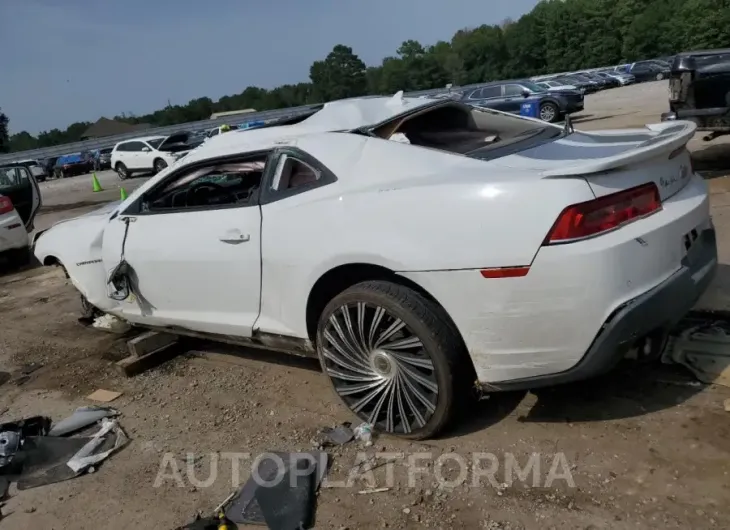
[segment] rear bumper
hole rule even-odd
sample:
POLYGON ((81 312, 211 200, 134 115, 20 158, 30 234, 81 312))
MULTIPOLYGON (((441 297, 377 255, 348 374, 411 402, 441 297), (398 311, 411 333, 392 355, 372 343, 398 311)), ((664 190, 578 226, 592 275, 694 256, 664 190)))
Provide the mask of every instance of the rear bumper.
POLYGON ((725 132, 730 131, 730 107, 719 107, 717 108, 691 109, 681 109, 674 111, 666 112, 661 115, 661 121, 689 120, 697 124, 698 131, 712 131, 725 132))
POLYGON ((602 236, 571 244, 542 246, 534 257, 527 276, 514 278, 484 279, 478 270, 425 271, 401 273, 422 287, 438 301, 452 318, 464 341, 481 384, 494 389, 542 386, 589 377, 607 369, 624 355, 623 345, 670 325, 687 311, 707 285, 696 278, 703 263, 715 263, 716 252, 709 214, 709 198, 706 181, 695 175, 681 190, 664 202, 661 211, 602 236), (691 246, 691 256, 684 247, 685 235, 711 231, 691 246), (687 277, 687 269, 697 285, 691 290, 682 279, 687 277), (607 351, 616 354, 605 362, 592 361, 583 368, 588 359, 603 359, 607 351), (710 258, 696 257, 703 247, 710 258), (672 303, 661 301, 666 298, 678 298, 672 303))
POLYGON ((609 372, 640 339, 651 334, 668 334, 677 322, 689 312, 709 286, 717 267, 717 252, 715 228, 708 228, 699 234, 696 241, 682 261, 682 267, 672 276, 654 288, 625 304, 614 312, 606 321, 583 358, 575 367, 560 373, 484 385, 490 390, 515 390, 550 386, 587 379, 609 372))

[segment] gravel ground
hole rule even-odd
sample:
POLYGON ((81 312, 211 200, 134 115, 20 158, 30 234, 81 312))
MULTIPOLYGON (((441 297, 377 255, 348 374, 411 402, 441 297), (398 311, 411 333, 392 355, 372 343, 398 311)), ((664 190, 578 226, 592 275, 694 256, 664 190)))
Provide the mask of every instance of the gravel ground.
MULTIPOLYGON (((348 529, 393 528, 574 529, 730 528, 730 414, 722 409, 730 389, 695 385, 687 373, 665 367, 628 365, 600 380, 532 393, 501 394, 472 404, 455 430, 428 443, 412 443, 380 436, 370 448, 357 441, 330 452, 334 460, 329 485, 345 482, 363 456, 389 452, 394 463, 373 470, 374 483, 353 478, 349 487, 323 487, 318 495, 317 528, 348 529), (513 463, 525 469, 532 456, 540 465, 535 475, 515 477, 513 463), (409 481, 409 460, 417 455, 426 472, 409 481), (390 487, 388 491, 369 494, 357 493, 371 487, 390 487), (466 482, 458 480, 459 462, 466 462, 466 482), (478 470, 495 469, 493 482, 478 470)), ((126 352, 125 340, 86 327, 77 320, 77 294, 57 269, 33 268, 0 276, 0 305, 3 309, 0 339, 0 368, 13 372, 32 362, 40 366, 22 386, 8 382, 0 387, 1 421, 40 413, 59 420, 78 406, 92 404, 84 397, 99 387, 124 393, 113 405, 123 413, 122 424, 133 441, 95 473, 62 483, 22 492, 11 491, 0 529, 172 528, 188 521, 198 510, 209 511, 230 493, 236 478, 247 479, 252 457, 270 450, 290 451, 311 449, 320 429, 353 419, 333 395, 315 362, 269 353, 188 343, 189 348, 228 355, 205 359, 189 353, 135 378, 122 378, 112 367, 126 352), (226 453, 249 453, 236 474, 226 453), (172 467, 161 467, 167 457, 178 464, 183 484, 170 478, 172 467), (186 465, 186 453, 196 454, 192 470, 186 465), (168 478, 155 483, 161 470, 168 471, 168 478), (213 469, 216 473, 209 485, 203 483, 213 469)), ((589 96, 586 111, 576 119, 576 127, 588 129, 634 127, 657 120, 666 105, 666 82, 624 88, 589 96)), ((108 171, 98 175, 105 192, 93 193, 88 175, 42 185, 46 207, 36 223, 41 228, 61 218, 78 215, 118 196, 119 179, 108 171)), ((723 145, 692 142, 711 184, 713 212, 720 236, 721 267, 712 303, 724 304, 730 258, 730 218, 724 213, 730 201, 723 145)), ((123 182, 128 191, 145 180, 141 178, 123 182)))

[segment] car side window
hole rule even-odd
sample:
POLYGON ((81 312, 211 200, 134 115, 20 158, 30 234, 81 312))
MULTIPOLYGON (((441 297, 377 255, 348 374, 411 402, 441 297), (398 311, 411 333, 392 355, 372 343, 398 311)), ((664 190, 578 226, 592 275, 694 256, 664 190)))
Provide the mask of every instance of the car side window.
POLYGON ((318 160, 301 149, 292 147, 277 149, 277 155, 266 174, 266 184, 262 187, 260 201, 262 205, 285 199, 289 197, 303 193, 308 193, 312 190, 337 182, 337 176, 318 160))
POLYGON ((492 98, 501 97, 501 86, 489 86, 491 87, 486 87, 482 89, 481 94, 481 98, 485 99, 492 98))
POLYGON ((140 206, 140 212, 144 214, 166 213, 190 210, 196 210, 226 207, 240 207, 256 205, 267 160, 267 154, 263 154, 236 162, 222 162, 194 168, 183 171, 171 179, 165 181, 145 195, 140 206))
POLYGON ((484 89, 477 89, 470 93, 470 94, 467 99, 483 99, 482 92, 483 94, 484 89))
POLYGON ((21 183, 21 178, 19 173, 18 168, 0 168, 0 187, 11 187, 16 186, 21 183))
POLYGON ((519 85, 514 84, 504 85, 504 96, 509 97, 521 96, 526 89, 519 85))
POLYGON ((287 154, 282 154, 278 161, 272 182, 271 189, 275 191, 287 191, 319 181, 322 175, 318 169, 297 157, 287 154))
POLYGON ((116 152, 125 152, 127 149, 127 144, 123 143, 118 145, 117 145, 114 150, 116 152))
POLYGON ((126 145, 125 143, 126 147, 125 151, 130 152, 140 152, 145 146, 145 144, 141 142, 137 141, 134 142, 128 142, 126 145))

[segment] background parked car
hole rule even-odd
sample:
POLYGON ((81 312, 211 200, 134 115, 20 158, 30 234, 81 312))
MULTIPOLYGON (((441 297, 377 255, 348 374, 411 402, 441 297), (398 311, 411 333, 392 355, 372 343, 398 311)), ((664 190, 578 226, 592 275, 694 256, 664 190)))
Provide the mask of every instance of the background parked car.
POLYGON ((584 83, 588 84, 587 92, 595 92, 606 88, 606 84, 602 80, 598 81, 590 78, 578 73, 571 73, 569 77, 584 83))
POLYGON ((630 64, 617 66, 616 71, 625 72, 634 75, 636 82, 644 82, 669 78, 670 68, 659 62, 655 61, 640 61, 630 64))
POLYGON ((607 76, 618 80, 621 86, 625 86, 636 82, 636 78, 631 74, 623 73, 612 71, 599 71, 598 74, 604 77, 607 76))
POLYGON ((56 163, 58 157, 49 157, 41 160, 41 164, 44 168, 49 179, 55 176, 54 172, 56 163))
POLYGON ((699 131, 708 131, 712 133, 704 138, 708 141, 718 137, 730 134, 730 119, 728 115, 728 104, 727 95, 730 91, 730 49, 717 49, 678 53, 672 66, 669 84, 669 112, 662 114, 662 121, 673 120, 690 120, 696 123, 699 131))
POLYGON ((192 148, 187 144, 189 133, 179 133, 167 137, 161 136, 146 137, 120 142, 113 148, 111 156, 111 165, 121 179, 126 179, 136 172, 160 172, 186 154, 192 148))
POLYGON ((603 88, 615 88, 621 86, 621 84, 618 79, 607 76, 603 76, 596 72, 581 72, 581 75, 589 79, 597 82, 603 88))
POLYGON ((35 178, 37 182, 41 182, 45 181, 48 176, 48 172, 41 162, 37 160, 23 160, 14 163, 23 166, 27 168, 35 178))
POLYGON ((109 148, 99 149, 95 158, 95 170, 102 170, 111 168, 111 153, 114 148, 110 147, 109 148))
POLYGON ((579 89, 576 86, 568 84, 564 84, 560 82, 552 80, 543 81, 537 82, 535 84, 549 91, 581 90, 583 89, 579 89))
POLYGON ((554 81, 567 85, 572 85, 586 94, 595 93, 598 89, 598 85, 594 82, 584 78, 580 78, 576 76, 567 76, 561 76, 555 79, 554 81))
POLYGON ((56 161, 54 173, 57 178, 65 178, 90 173, 93 168, 93 158, 90 152, 79 152, 61 156, 56 161))
POLYGON ((539 110, 539 118, 548 122, 556 122, 561 120, 566 114, 578 111, 583 109, 583 94, 577 91, 571 92, 550 92, 530 81, 510 81, 506 82, 495 83, 465 92, 462 101, 469 104, 512 113, 519 114, 523 103, 534 102, 539 110))

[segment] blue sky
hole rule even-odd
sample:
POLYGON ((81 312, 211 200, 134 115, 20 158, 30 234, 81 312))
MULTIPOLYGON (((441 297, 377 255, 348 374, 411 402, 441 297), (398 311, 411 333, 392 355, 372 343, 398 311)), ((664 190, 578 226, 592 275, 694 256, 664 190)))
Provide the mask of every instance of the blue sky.
POLYGON ((403 40, 414 39, 426 44, 449 39, 457 30, 518 17, 531 9, 538 0, 216 0, 205 2, 198 0, 0 0, 0 76, 0 107, 9 118, 11 133, 25 130, 34 133, 56 127, 63 129, 74 121, 94 121, 104 114, 108 117, 125 112, 140 115, 162 108, 169 101, 181 105, 196 97, 208 96, 215 101, 223 95, 239 93, 248 85, 272 88, 280 84, 306 81, 311 63, 324 57, 338 42, 349 46, 369 65, 378 65, 383 57, 393 54, 403 40))

